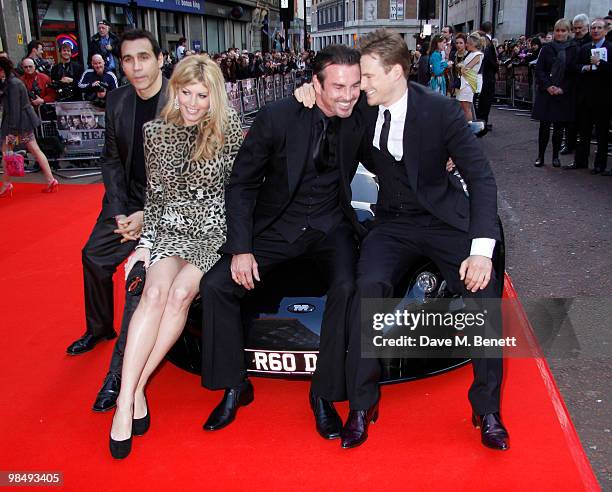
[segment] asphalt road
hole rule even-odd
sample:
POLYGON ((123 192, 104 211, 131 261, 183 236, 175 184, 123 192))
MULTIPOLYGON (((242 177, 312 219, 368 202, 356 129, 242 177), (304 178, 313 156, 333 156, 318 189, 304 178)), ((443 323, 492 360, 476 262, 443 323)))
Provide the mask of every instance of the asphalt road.
MULTIPOLYGON (((499 190, 498 205, 506 236, 506 266, 524 306, 543 306, 548 315, 542 318, 542 309, 527 310, 541 335, 548 361, 587 454, 603 490, 612 490, 612 390, 612 346, 610 334, 612 315, 612 177, 593 176, 586 170, 565 171, 551 167, 551 143, 543 168, 534 168, 533 163, 537 155, 537 141, 538 123, 523 115, 493 108, 490 120, 494 130, 481 139, 493 166, 499 190), (546 331, 554 317, 558 317, 552 338, 546 331), (552 309, 556 316, 549 316, 552 309)), ((571 156, 561 156, 562 163, 570 163, 571 156)), ((608 157, 608 166, 612 166, 612 158, 608 157)))
MULTIPOLYGON (((551 368, 590 461, 603 489, 612 491, 612 407, 611 402, 612 358, 610 330, 612 326, 612 187, 612 177, 591 176, 587 170, 565 171, 551 167, 551 148, 548 149, 546 164, 543 168, 534 168, 533 162, 537 156, 537 124, 527 116, 494 108, 490 120, 495 127, 482 141, 496 176, 499 193, 498 204, 506 235, 507 269, 538 333, 548 334, 548 339, 541 339, 551 368), (557 319, 557 327, 551 344, 549 325, 551 317, 557 319), (542 306, 548 316, 541 320, 542 306), (529 309, 534 305, 541 309, 529 309)), ((72 180, 59 180, 64 184, 101 182, 100 176, 72 180)), ((27 176, 26 181, 42 182, 42 174, 36 173, 27 176)), ((573 156, 562 156, 562 163, 570 163, 573 156)))

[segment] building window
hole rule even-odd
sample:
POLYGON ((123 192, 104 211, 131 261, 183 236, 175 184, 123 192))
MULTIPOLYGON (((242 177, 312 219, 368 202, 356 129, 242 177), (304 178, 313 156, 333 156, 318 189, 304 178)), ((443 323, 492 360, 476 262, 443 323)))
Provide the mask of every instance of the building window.
POLYGON ((183 34, 182 24, 183 24, 182 14, 173 13, 173 12, 160 11, 159 22, 160 33, 179 34, 183 34))

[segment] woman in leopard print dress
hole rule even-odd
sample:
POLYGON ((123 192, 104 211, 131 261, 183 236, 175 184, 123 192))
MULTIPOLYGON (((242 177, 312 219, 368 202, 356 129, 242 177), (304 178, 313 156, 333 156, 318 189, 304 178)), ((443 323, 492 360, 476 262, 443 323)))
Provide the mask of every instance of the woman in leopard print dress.
POLYGON ((130 453, 132 434, 141 435, 149 428, 150 416, 144 390, 150 376, 175 342, 183 329, 190 303, 198 292, 201 278, 219 259, 218 250, 225 240, 226 231, 224 191, 236 155, 242 142, 242 129, 237 113, 229 108, 222 72, 208 56, 191 56, 181 61, 176 67, 169 84, 168 102, 160 118, 144 125, 144 145, 147 176, 147 199, 145 204, 143 232, 138 247, 126 264, 126 275, 137 261, 144 261, 147 273, 143 295, 130 323, 123 364, 121 389, 111 430, 110 441, 111 454, 117 458, 124 458, 130 453))

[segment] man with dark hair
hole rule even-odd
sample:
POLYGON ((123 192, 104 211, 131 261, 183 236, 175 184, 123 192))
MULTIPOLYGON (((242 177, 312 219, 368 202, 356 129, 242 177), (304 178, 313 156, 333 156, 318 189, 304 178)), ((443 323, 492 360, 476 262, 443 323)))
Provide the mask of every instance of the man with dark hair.
MULTIPOLYGON (((37 72, 42 73, 48 76, 50 73, 51 68, 51 64, 48 60, 43 57, 44 51, 43 45, 41 41, 37 40, 33 40, 28 43, 27 47, 28 55, 24 58, 30 58, 34 62, 35 66, 37 72)), ((24 72, 18 71, 19 74, 24 72)))
POLYGON ((66 41, 59 47, 60 51, 60 61, 51 69, 51 78, 56 86, 58 101, 76 101, 80 100, 79 94, 78 83, 83 73, 83 67, 75 61, 72 60, 72 45, 66 41))
POLYGON ((178 40, 178 42, 175 53, 177 62, 181 61, 185 56, 187 48, 186 47, 186 38, 182 37, 178 40))
MULTIPOLYGON (((159 46, 149 32, 137 30, 126 32, 119 44, 123 70, 130 84, 108 93, 105 116, 105 144, 101 165, 105 188, 101 212, 82 253, 84 277, 85 311, 87 328, 86 333, 67 348, 67 354, 78 355, 92 350, 100 341, 115 338, 114 323, 113 276, 117 268, 134 249, 142 227, 146 184, 142 130, 143 124, 157 116, 165 104, 165 89, 167 82, 161 75, 163 59, 159 46)), ((135 306, 129 298, 126 302, 120 336, 116 344, 108 373, 94 405, 94 411, 104 411, 113 408, 119 391, 122 361, 130 315, 135 306)))
POLYGON ((485 42, 486 46, 483 47, 484 55, 481 69, 483 78, 482 89, 479 97, 477 109, 477 117, 485 122, 486 130, 491 130, 492 126, 488 122, 490 112, 494 97, 496 76, 498 69, 498 62, 495 48, 492 43, 492 23, 487 21, 481 24, 481 29, 485 34, 485 42))
POLYGON ((445 52, 445 59, 451 61, 455 59, 456 51, 455 40, 453 35, 454 31, 453 27, 449 25, 443 27, 441 33, 447 43, 447 46, 445 52))
POLYGON ((606 39, 608 42, 612 42, 612 15, 607 15, 604 19, 606 27, 605 26, 606 34, 606 39))
POLYGON ((358 164, 356 142, 362 138, 361 125, 351 116, 360 92, 359 54, 356 50, 340 45, 330 45, 319 52, 313 64, 316 107, 308 109, 291 97, 263 106, 237 155, 226 192, 227 240, 221 250, 224 255, 202 280, 201 291, 203 306, 202 377, 204 386, 212 390, 225 389, 222 401, 212 412, 204 425, 205 430, 219 430, 232 422, 239 407, 247 405, 254 399, 253 387, 247 377, 243 356, 244 338, 241 317, 241 298, 271 271, 294 259, 307 257, 312 259, 327 282, 327 300, 321 328, 320 348, 310 393, 310 403, 319 435, 327 439, 340 438, 342 422, 332 403, 346 399, 345 369, 345 342, 347 317, 354 288, 354 269, 357 256, 356 234, 362 231, 351 206, 350 183, 358 164))
POLYGON ((106 67, 108 71, 116 72, 118 67, 119 49, 118 45, 119 41, 118 37, 110 31, 110 23, 106 20, 102 19, 97 23, 98 32, 89 40, 89 49, 90 65, 94 55, 101 55, 104 61, 106 67))

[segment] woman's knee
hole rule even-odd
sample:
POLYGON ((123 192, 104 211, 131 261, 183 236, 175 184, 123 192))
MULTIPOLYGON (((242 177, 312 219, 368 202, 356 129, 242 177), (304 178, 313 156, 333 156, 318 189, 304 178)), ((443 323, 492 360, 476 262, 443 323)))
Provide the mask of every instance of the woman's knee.
POLYGON ((154 308, 158 308, 163 307, 166 301, 168 294, 168 288, 159 284, 155 283, 151 285, 145 285, 145 287, 141 298, 141 302, 147 307, 154 308))
POLYGON ((172 287, 168 295, 166 306, 174 311, 178 312, 187 310, 190 306, 193 299, 196 293, 193 289, 186 286, 181 285, 177 285, 172 287))

